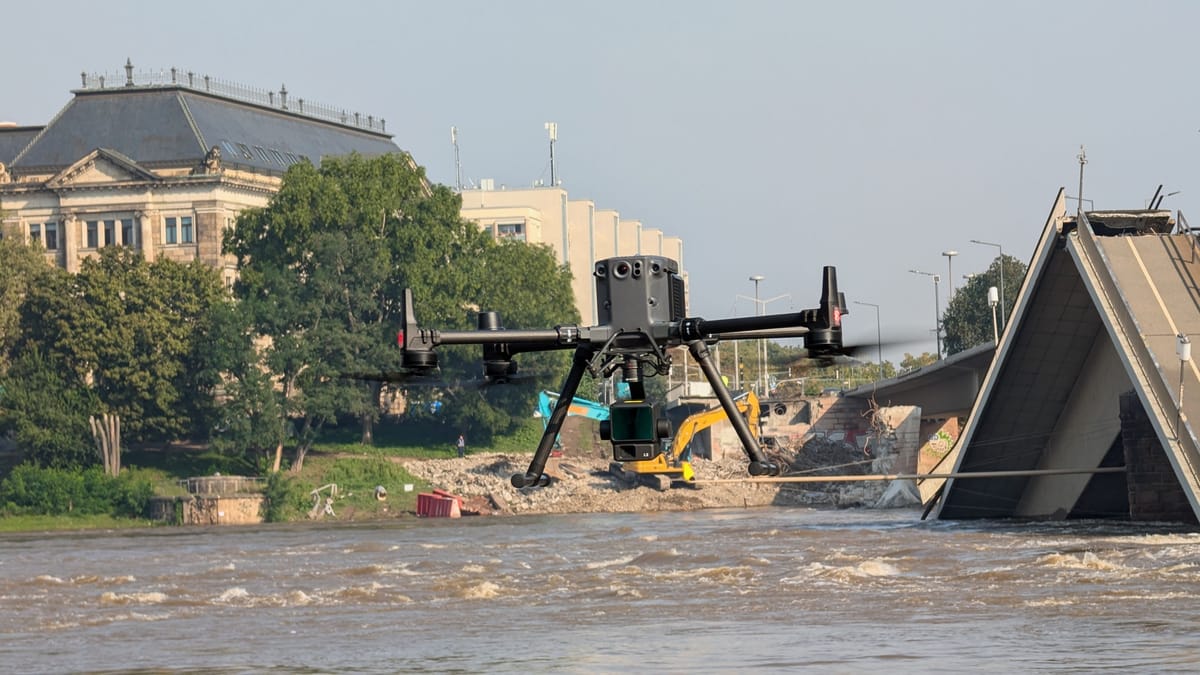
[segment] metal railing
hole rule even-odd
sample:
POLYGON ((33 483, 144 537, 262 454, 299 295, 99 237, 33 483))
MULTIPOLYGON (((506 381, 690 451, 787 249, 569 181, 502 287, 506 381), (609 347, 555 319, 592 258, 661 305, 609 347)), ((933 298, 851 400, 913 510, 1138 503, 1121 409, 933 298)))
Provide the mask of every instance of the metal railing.
POLYGON ((277 91, 241 84, 173 67, 167 70, 149 71, 134 71, 131 65, 127 63, 124 74, 117 72, 81 73, 82 90, 115 89, 126 87, 181 87, 256 105, 288 112, 356 128, 382 133, 386 133, 386 120, 372 115, 365 115, 327 104, 291 97, 285 85, 277 91))

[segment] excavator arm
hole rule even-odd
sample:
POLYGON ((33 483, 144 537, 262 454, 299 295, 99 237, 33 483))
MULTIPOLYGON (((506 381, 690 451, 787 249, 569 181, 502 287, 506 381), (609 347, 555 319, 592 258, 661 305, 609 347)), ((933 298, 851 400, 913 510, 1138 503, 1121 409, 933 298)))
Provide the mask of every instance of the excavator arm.
MULTIPOLYGON (((685 419, 678 427, 668 449, 652 459, 624 462, 622 469, 627 474, 633 474, 635 478, 658 476, 658 487, 665 489, 673 480, 692 481, 695 476, 690 460, 690 444, 695 435, 728 418, 723 408, 718 407, 698 412, 685 419)), ((752 433, 756 438, 761 436, 759 416, 759 400, 754 392, 749 391, 735 398, 736 408, 746 419, 752 433)))

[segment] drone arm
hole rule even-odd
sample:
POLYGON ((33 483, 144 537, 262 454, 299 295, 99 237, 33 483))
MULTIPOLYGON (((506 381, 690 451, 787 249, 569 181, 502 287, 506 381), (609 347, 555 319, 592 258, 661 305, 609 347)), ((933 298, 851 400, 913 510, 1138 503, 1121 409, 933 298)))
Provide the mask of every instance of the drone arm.
POLYGON ((700 318, 685 319, 680 326, 682 340, 686 342, 711 336, 726 338, 732 335, 744 334, 753 337, 796 336, 791 334, 781 335, 773 335, 777 331, 800 331, 799 335, 805 335, 811 325, 824 323, 818 310, 804 310, 800 312, 714 320, 707 320, 700 318))
POLYGON ((734 331, 724 332, 714 336, 718 339, 723 340, 766 339, 791 338, 802 337, 810 333, 810 329, 804 326, 794 327, 745 331, 734 331))
POLYGON ((549 485, 549 478, 544 472, 545 466, 556 439, 567 416, 571 404, 591 357, 591 346, 581 345, 576 348, 571 368, 567 376, 557 402, 546 424, 543 435, 525 474, 513 474, 510 483, 517 489, 528 487, 549 485))
POLYGON ((448 345, 497 344, 506 344, 515 347, 514 351, 541 351, 571 348, 579 342, 578 328, 573 326, 565 326, 551 329, 529 330, 516 330, 506 329, 490 331, 443 331, 436 334, 436 344, 448 345))
MULTIPOLYGON (((722 380, 707 345, 702 340, 695 340, 688 343, 689 351, 696 360, 713 389, 726 415, 743 445, 745 451, 750 460, 749 473, 755 476, 780 474, 780 467, 768 459, 745 420, 739 412, 732 396, 722 380)), ((749 414, 758 415, 758 410, 749 410, 749 414)))

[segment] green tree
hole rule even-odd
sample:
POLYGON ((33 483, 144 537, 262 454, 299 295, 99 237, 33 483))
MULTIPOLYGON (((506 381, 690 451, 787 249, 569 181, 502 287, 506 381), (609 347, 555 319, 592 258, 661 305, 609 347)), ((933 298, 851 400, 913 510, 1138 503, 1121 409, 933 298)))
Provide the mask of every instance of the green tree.
MULTIPOLYGON (((479 308, 496 310, 505 328, 536 329, 579 323, 569 269, 557 263, 552 248, 512 241, 496 242, 489 239, 484 242, 482 258, 470 270, 479 308)), ((488 443, 496 433, 509 433, 519 427, 534 409, 537 390, 543 388, 557 389, 564 379, 572 358, 572 349, 519 354, 514 360, 518 365, 518 376, 531 378, 522 385, 479 388, 469 383, 452 389, 446 416, 454 431, 467 433, 474 443, 488 443)), ((452 371, 462 371, 476 375, 480 374, 481 346, 446 351, 446 366, 452 371)))
POLYGON ((985 272, 972 276, 965 285, 956 290, 942 317, 945 349, 947 356, 993 340, 993 313, 988 301, 988 288, 994 286, 1000 288, 1001 267, 1003 263, 1004 291, 1002 295, 1006 307, 996 307, 997 326, 1009 315, 1018 295, 1026 270, 1025 265, 1013 257, 1007 255, 996 258, 985 272))
POLYGON ((20 309, 31 288, 39 286, 55 275, 64 275, 64 271, 47 264, 40 245, 27 246, 16 238, 0 238, 0 374, 4 373, 7 369, 20 336, 20 309))
POLYGON ((906 352, 900 363, 900 372, 906 372, 935 363, 938 359, 937 355, 927 352, 916 355, 906 352))
POLYGON ((267 458, 273 451, 277 457, 286 436, 282 403, 270 374, 259 367, 257 353, 246 315, 234 303, 224 303, 213 308, 201 340, 208 348, 197 353, 194 363, 194 378, 200 383, 212 383, 213 388, 220 391, 222 404, 214 411, 210 445, 217 451, 231 456, 256 455, 267 458))
POLYGON ((282 414, 294 421, 296 452, 291 469, 298 472, 319 430, 346 415, 362 421, 364 442, 371 441, 371 428, 379 412, 379 384, 351 379, 351 375, 398 371, 400 364, 393 331, 397 327, 403 288, 413 288, 423 324, 453 328, 466 327, 467 299, 477 295, 481 276, 470 272, 490 240, 479 228, 459 218, 459 197, 444 187, 428 188, 423 172, 406 154, 369 158, 353 155, 325 160, 319 170, 306 162, 291 166, 279 190, 267 208, 245 211, 225 240, 225 250, 238 256, 240 279, 234 289, 255 333, 266 339, 262 362, 282 385, 282 414))
POLYGON ((23 345, 38 345, 45 353, 64 364, 76 383, 90 383, 106 410, 122 418, 122 435, 131 440, 171 440, 187 435, 211 391, 198 390, 189 365, 202 346, 197 341, 213 307, 226 300, 216 271, 200 262, 182 264, 166 259, 148 264, 139 252, 123 247, 103 248, 98 258, 85 259, 78 274, 54 276, 31 290, 22 310, 23 345))
POLYGON ((35 346, 21 352, 6 376, 0 378, 0 433, 11 435, 18 448, 30 462, 42 467, 73 468, 95 464, 98 460, 87 418, 99 410, 99 402, 93 391, 73 378, 64 376, 66 368, 35 346))

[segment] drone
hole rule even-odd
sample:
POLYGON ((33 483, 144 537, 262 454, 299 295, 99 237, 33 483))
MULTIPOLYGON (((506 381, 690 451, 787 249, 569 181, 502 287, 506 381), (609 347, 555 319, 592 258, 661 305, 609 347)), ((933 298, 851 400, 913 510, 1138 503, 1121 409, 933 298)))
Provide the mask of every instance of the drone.
POLYGON ((593 266, 598 322, 595 326, 561 325, 546 329, 505 329, 496 311, 480 311, 476 330, 445 331, 418 326, 411 288, 403 292, 402 326, 397 335, 403 369, 414 376, 428 375, 438 368, 437 348, 444 345, 481 345, 484 378, 504 382, 517 374, 516 354, 573 349, 572 364, 526 473, 512 475, 510 483, 517 489, 548 486, 552 480, 544 469, 584 374, 607 379, 619 370, 630 395, 609 405, 610 419, 600 423, 599 436, 612 444, 613 460, 622 462, 652 459, 663 451, 663 442, 672 436, 672 425, 659 406, 646 400, 645 378, 666 374, 672 363, 670 348, 685 346, 698 364, 731 422, 749 460, 748 472, 753 476, 780 476, 783 467, 767 457, 736 407, 735 400, 720 375, 709 347, 721 341, 773 338, 802 338, 809 357, 826 362, 844 355, 841 322, 847 311, 844 295, 838 292, 835 267, 824 266, 819 307, 798 312, 714 320, 686 316, 684 283, 677 261, 666 257, 647 255, 601 259, 593 266))

